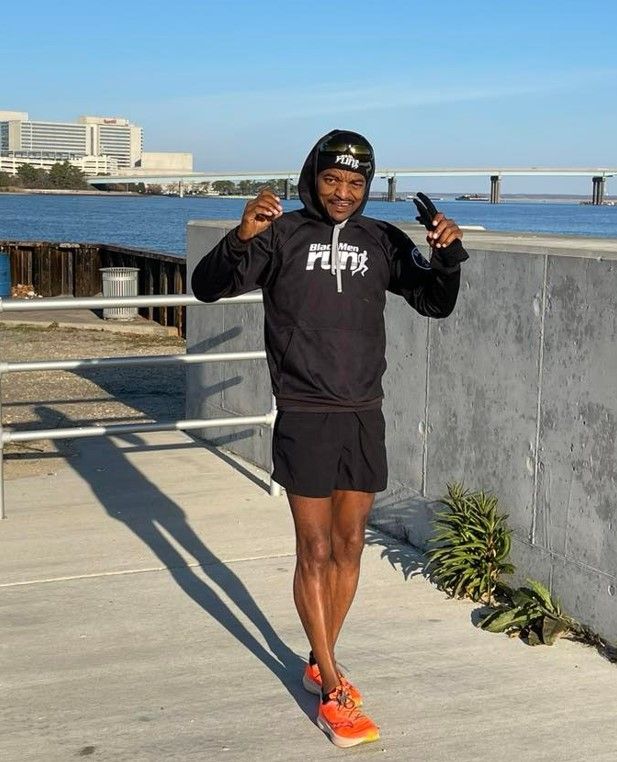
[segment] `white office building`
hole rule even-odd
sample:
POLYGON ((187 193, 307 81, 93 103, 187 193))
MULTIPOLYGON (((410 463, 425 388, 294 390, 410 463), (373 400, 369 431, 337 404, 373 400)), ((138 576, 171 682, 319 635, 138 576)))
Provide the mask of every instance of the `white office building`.
POLYGON ((41 162, 42 157, 53 158, 52 154, 57 155, 59 161, 89 157, 88 166, 93 164, 92 157, 107 157, 110 168, 115 162, 118 170, 132 168, 140 162, 143 146, 143 130, 126 119, 114 117, 83 116, 76 122, 64 122, 30 121, 26 112, 0 111, 0 158, 13 158, 25 163, 41 162))
POLYGON ((126 174, 127 170, 144 177, 160 174, 161 169, 169 174, 192 171, 193 158, 191 153, 177 152, 143 152, 143 129, 123 117, 82 116, 75 122, 31 121, 27 112, 0 110, 0 170, 15 174, 21 164, 29 164, 48 169, 55 163, 67 160, 84 171, 88 175, 111 174, 126 174))
POLYGON ((86 138, 89 151, 92 155, 106 155, 117 159, 119 168, 135 167, 141 159, 143 148, 143 129, 131 123, 126 119, 113 117, 81 116, 78 127, 83 125, 86 129, 86 138))

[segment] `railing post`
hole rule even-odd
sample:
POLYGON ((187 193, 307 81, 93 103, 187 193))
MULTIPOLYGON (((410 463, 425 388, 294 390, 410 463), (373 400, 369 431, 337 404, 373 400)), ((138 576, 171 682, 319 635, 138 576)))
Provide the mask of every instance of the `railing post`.
POLYGON ((0 424, 0 521, 6 518, 4 495, 4 443, 1 439, 2 435, 2 427, 0 424))
MULTIPOLYGON (((281 494, 281 486, 272 479, 273 464, 271 462, 270 471, 270 496, 275 497, 279 497, 281 494)), ((276 399, 272 394, 271 421, 270 425, 271 429, 271 444, 274 434, 274 428, 277 414, 276 399)))
POLYGON ((4 495, 4 442, 2 420, 2 377, 2 373, 0 373, 0 520, 6 519, 4 495))

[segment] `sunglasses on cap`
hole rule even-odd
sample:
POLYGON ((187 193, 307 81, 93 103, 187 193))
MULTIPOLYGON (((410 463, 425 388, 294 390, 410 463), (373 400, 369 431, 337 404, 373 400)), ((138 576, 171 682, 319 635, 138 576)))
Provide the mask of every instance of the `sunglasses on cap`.
POLYGON ((319 153, 332 155, 351 154, 360 161, 365 162, 373 162, 373 153, 370 147, 365 144, 343 142, 337 138, 333 138, 323 142, 319 147, 319 153))

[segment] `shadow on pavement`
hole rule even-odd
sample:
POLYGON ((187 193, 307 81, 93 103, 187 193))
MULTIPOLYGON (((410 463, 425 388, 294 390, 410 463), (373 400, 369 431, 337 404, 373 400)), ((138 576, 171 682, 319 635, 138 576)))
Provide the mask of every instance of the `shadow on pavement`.
MULTIPOLYGON (((255 656, 279 679, 302 710, 313 720, 315 699, 301 687, 301 677, 305 662, 282 641, 239 577, 213 553, 191 527, 183 510, 130 463, 124 452, 105 437, 100 437, 94 452, 85 449, 79 458, 70 459, 69 464, 87 483, 110 517, 122 523, 153 551, 182 590, 232 636, 255 656), (244 625, 213 588, 211 583, 217 585, 259 631, 267 645, 267 650, 244 625), (202 579, 167 538, 166 533, 194 558, 207 580, 202 579), (122 475, 122 480, 113 479, 115 474, 122 475)), ((143 442, 135 434, 118 437, 131 445, 143 446, 143 442)), ((64 427, 74 426, 74 421, 64 417, 57 425, 64 427)), ((43 406, 36 411, 43 418, 49 414, 43 406)))
POLYGON ((367 545, 381 547, 380 557, 388 561, 393 568, 402 572, 405 580, 420 575, 427 577, 426 566, 426 560, 419 550, 396 539, 369 525, 365 534, 365 541, 367 545))

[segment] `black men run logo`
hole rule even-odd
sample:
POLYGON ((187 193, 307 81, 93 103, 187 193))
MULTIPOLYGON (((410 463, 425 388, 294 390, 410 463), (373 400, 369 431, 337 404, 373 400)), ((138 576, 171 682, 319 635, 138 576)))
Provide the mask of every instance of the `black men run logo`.
MULTIPOLYGON (((360 247, 345 243, 339 243, 338 248, 340 260, 340 269, 343 270, 349 269, 352 275, 361 274, 363 277, 368 270, 368 254, 366 250, 360 252, 360 247)), ((309 247, 306 268, 307 271, 315 269, 316 263, 320 260, 321 269, 328 271, 331 267, 330 254, 331 244, 313 243, 309 247)))

